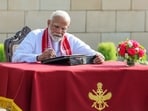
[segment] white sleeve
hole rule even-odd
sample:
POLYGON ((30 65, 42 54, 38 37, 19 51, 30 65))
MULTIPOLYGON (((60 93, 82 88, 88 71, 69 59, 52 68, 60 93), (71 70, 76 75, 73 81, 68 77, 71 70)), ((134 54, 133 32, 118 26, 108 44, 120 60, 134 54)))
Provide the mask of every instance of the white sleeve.
POLYGON ((38 54, 36 51, 36 47, 35 49, 36 45, 36 39, 37 41, 36 37, 37 38, 34 34, 35 33, 30 32, 20 44, 16 50, 15 51, 12 57, 12 62, 36 62, 36 57, 38 54))

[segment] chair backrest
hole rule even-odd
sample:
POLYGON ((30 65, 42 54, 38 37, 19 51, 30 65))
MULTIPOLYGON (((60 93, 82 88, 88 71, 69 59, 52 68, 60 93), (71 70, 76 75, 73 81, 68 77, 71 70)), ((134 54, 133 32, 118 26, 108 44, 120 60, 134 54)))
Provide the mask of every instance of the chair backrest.
POLYGON ((7 61, 10 62, 11 62, 13 53, 17 47, 22 41, 31 30, 28 26, 26 26, 22 28, 23 29, 17 32, 16 33, 14 36, 9 38, 4 41, 4 47, 6 58, 7 61))

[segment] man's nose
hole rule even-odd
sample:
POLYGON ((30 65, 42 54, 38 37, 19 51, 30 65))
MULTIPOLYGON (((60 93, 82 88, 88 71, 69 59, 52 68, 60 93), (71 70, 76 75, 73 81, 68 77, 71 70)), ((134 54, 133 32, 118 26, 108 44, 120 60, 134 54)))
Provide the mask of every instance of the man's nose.
POLYGON ((56 33, 60 34, 64 32, 63 31, 62 28, 57 28, 56 31, 56 33))

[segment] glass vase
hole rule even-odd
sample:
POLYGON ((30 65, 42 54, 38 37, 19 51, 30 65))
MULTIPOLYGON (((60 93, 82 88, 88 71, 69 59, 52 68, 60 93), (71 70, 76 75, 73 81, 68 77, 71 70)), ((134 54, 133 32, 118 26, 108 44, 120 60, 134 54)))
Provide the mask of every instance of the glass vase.
POLYGON ((135 64, 135 63, 134 59, 127 59, 126 62, 128 66, 134 66, 135 64))

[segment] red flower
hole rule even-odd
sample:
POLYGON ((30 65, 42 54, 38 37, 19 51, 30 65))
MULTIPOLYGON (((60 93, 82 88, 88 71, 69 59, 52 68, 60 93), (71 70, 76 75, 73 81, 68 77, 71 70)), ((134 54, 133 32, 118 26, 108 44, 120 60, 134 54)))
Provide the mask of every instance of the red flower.
POLYGON ((122 56, 124 56, 126 52, 126 48, 125 44, 120 44, 119 49, 119 54, 122 56))
POLYGON ((138 56, 141 57, 143 57, 145 52, 144 50, 140 49, 139 50, 138 56))
POLYGON ((136 50, 134 48, 131 48, 127 49, 127 51, 128 55, 132 56, 136 55, 136 50))
POLYGON ((134 48, 139 47, 139 43, 137 41, 133 41, 133 46, 134 48))

